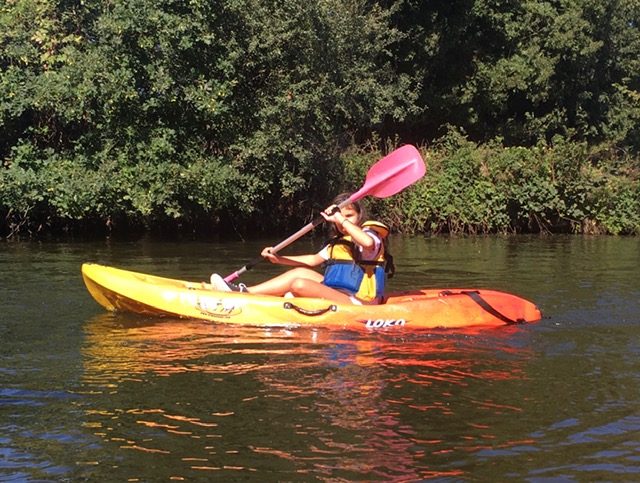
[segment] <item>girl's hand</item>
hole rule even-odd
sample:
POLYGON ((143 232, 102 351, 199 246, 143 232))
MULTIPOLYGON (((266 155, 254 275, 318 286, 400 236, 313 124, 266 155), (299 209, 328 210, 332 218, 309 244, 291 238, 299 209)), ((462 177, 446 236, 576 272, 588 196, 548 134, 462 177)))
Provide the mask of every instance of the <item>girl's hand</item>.
POLYGON ((261 251, 261 256, 266 259, 273 263, 277 264, 279 258, 277 254, 272 252, 273 248, 274 247, 266 247, 261 251))
POLYGON ((373 238, 363 231, 359 225, 359 213, 353 207, 349 206, 341 209, 335 204, 330 206, 321 214, 325 220, 334 223, 338 232, 344 235, 349 235, 356 244, 366 249, 372 248, 375 244, 373 238))
POLYGON ((325 211, 320 213, 326 221, 332 222, 336 224, 341 224, 345 219, 338 206, 334 204, 328 207, 325 211))

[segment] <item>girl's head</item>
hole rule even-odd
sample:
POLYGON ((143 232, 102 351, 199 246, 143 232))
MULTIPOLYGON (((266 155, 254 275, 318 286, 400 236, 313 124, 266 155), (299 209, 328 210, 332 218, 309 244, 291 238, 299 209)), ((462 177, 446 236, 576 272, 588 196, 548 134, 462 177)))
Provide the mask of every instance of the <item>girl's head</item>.
MULTIPOLYGON (((366 208, 358 201, 355 201, 343 206, 341 210, 344 216, 350 219, 355 225, 361 226, 367 218, 366 208)), ((334 198, 331 203, 332 204, 339 205, 350 198, 350 193, 342 193, 334 198)), ((329 228, 331 236, 342 235, 334 224, 329 224, 331 228, 329 228)))

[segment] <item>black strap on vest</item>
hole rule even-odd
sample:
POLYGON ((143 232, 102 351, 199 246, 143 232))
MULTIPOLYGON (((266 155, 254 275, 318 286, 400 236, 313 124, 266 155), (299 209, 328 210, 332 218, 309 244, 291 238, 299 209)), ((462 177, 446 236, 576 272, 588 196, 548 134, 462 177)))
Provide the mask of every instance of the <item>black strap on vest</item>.
POLYGON ((522 324, 526 322, 524 319, 518 319, 514 320, 508 317, 497 310, 493 307, 482 297, 478 291, 471 291, 465 290, 457 292, 446 290, 439 293, 446 296, 451 295, 461 294, 469 296, 470 298, 486 311, 495 317, 503 321, 508 325, 515 325, 522 324))
POLYGON ((361 266, 384 266, 386 262, 382 261, 367 261, 363 260, 359 261, 351 260, 347 260, 329 259, 322 263, 326 266, 341 264, 351 265, 354 264, 361 266))

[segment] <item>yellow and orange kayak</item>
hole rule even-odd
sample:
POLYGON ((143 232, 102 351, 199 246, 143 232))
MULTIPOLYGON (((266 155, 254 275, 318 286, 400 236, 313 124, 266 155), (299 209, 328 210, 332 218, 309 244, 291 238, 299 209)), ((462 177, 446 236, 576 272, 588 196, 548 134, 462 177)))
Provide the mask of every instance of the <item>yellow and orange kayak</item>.
POLYGON ((82 267, 83 279, 90 293, 99 304, 110 311, 122 311, 151 316, 175 317, 206 320, 219 323, 289 327, 310 326, 374 330, 395 327, 406 329, 435 328, 459 328, 477 326, 493 327, 534 322, 541 319, 541 311, 532 303, 513 294, 491 290, 475 289, 424 289, 392 293, 383 305, 362 305, 340 304, 326 300, 309 298, 287 298, 246 293, 213 291, 207 284, 165 278, 86 262, 82 267))

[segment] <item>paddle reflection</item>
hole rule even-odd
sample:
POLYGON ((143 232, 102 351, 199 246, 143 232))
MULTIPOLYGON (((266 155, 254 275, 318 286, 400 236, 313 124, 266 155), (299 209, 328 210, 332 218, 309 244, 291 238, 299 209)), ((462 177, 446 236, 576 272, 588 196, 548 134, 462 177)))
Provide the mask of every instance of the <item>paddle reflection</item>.
POLYGON ((516 445, 493 433, 493 419, 502 413, 520 411, 517 401, 486 389, 524 378, 523 368, 531 352, 517 335, 517 328, 498 331, 430 332, 403 335, 399 332, 363 334, 345 331, 299 329, 293 330, 227 326, 184 320, 147 320, 103 314, 88 321, 85 328, 84 385, 88 393, 104 396, 86 411, 86 427, 96 435, 126 451, 173 458, 177 476, 190 477, 193 471, 246 472, 261 460, 263 465, 288 464, 292 474, 312 474, 320 478, 344 478, 398 480, 462 475, 462 470, 451 470, 451 462, 481 448, 516 445))

